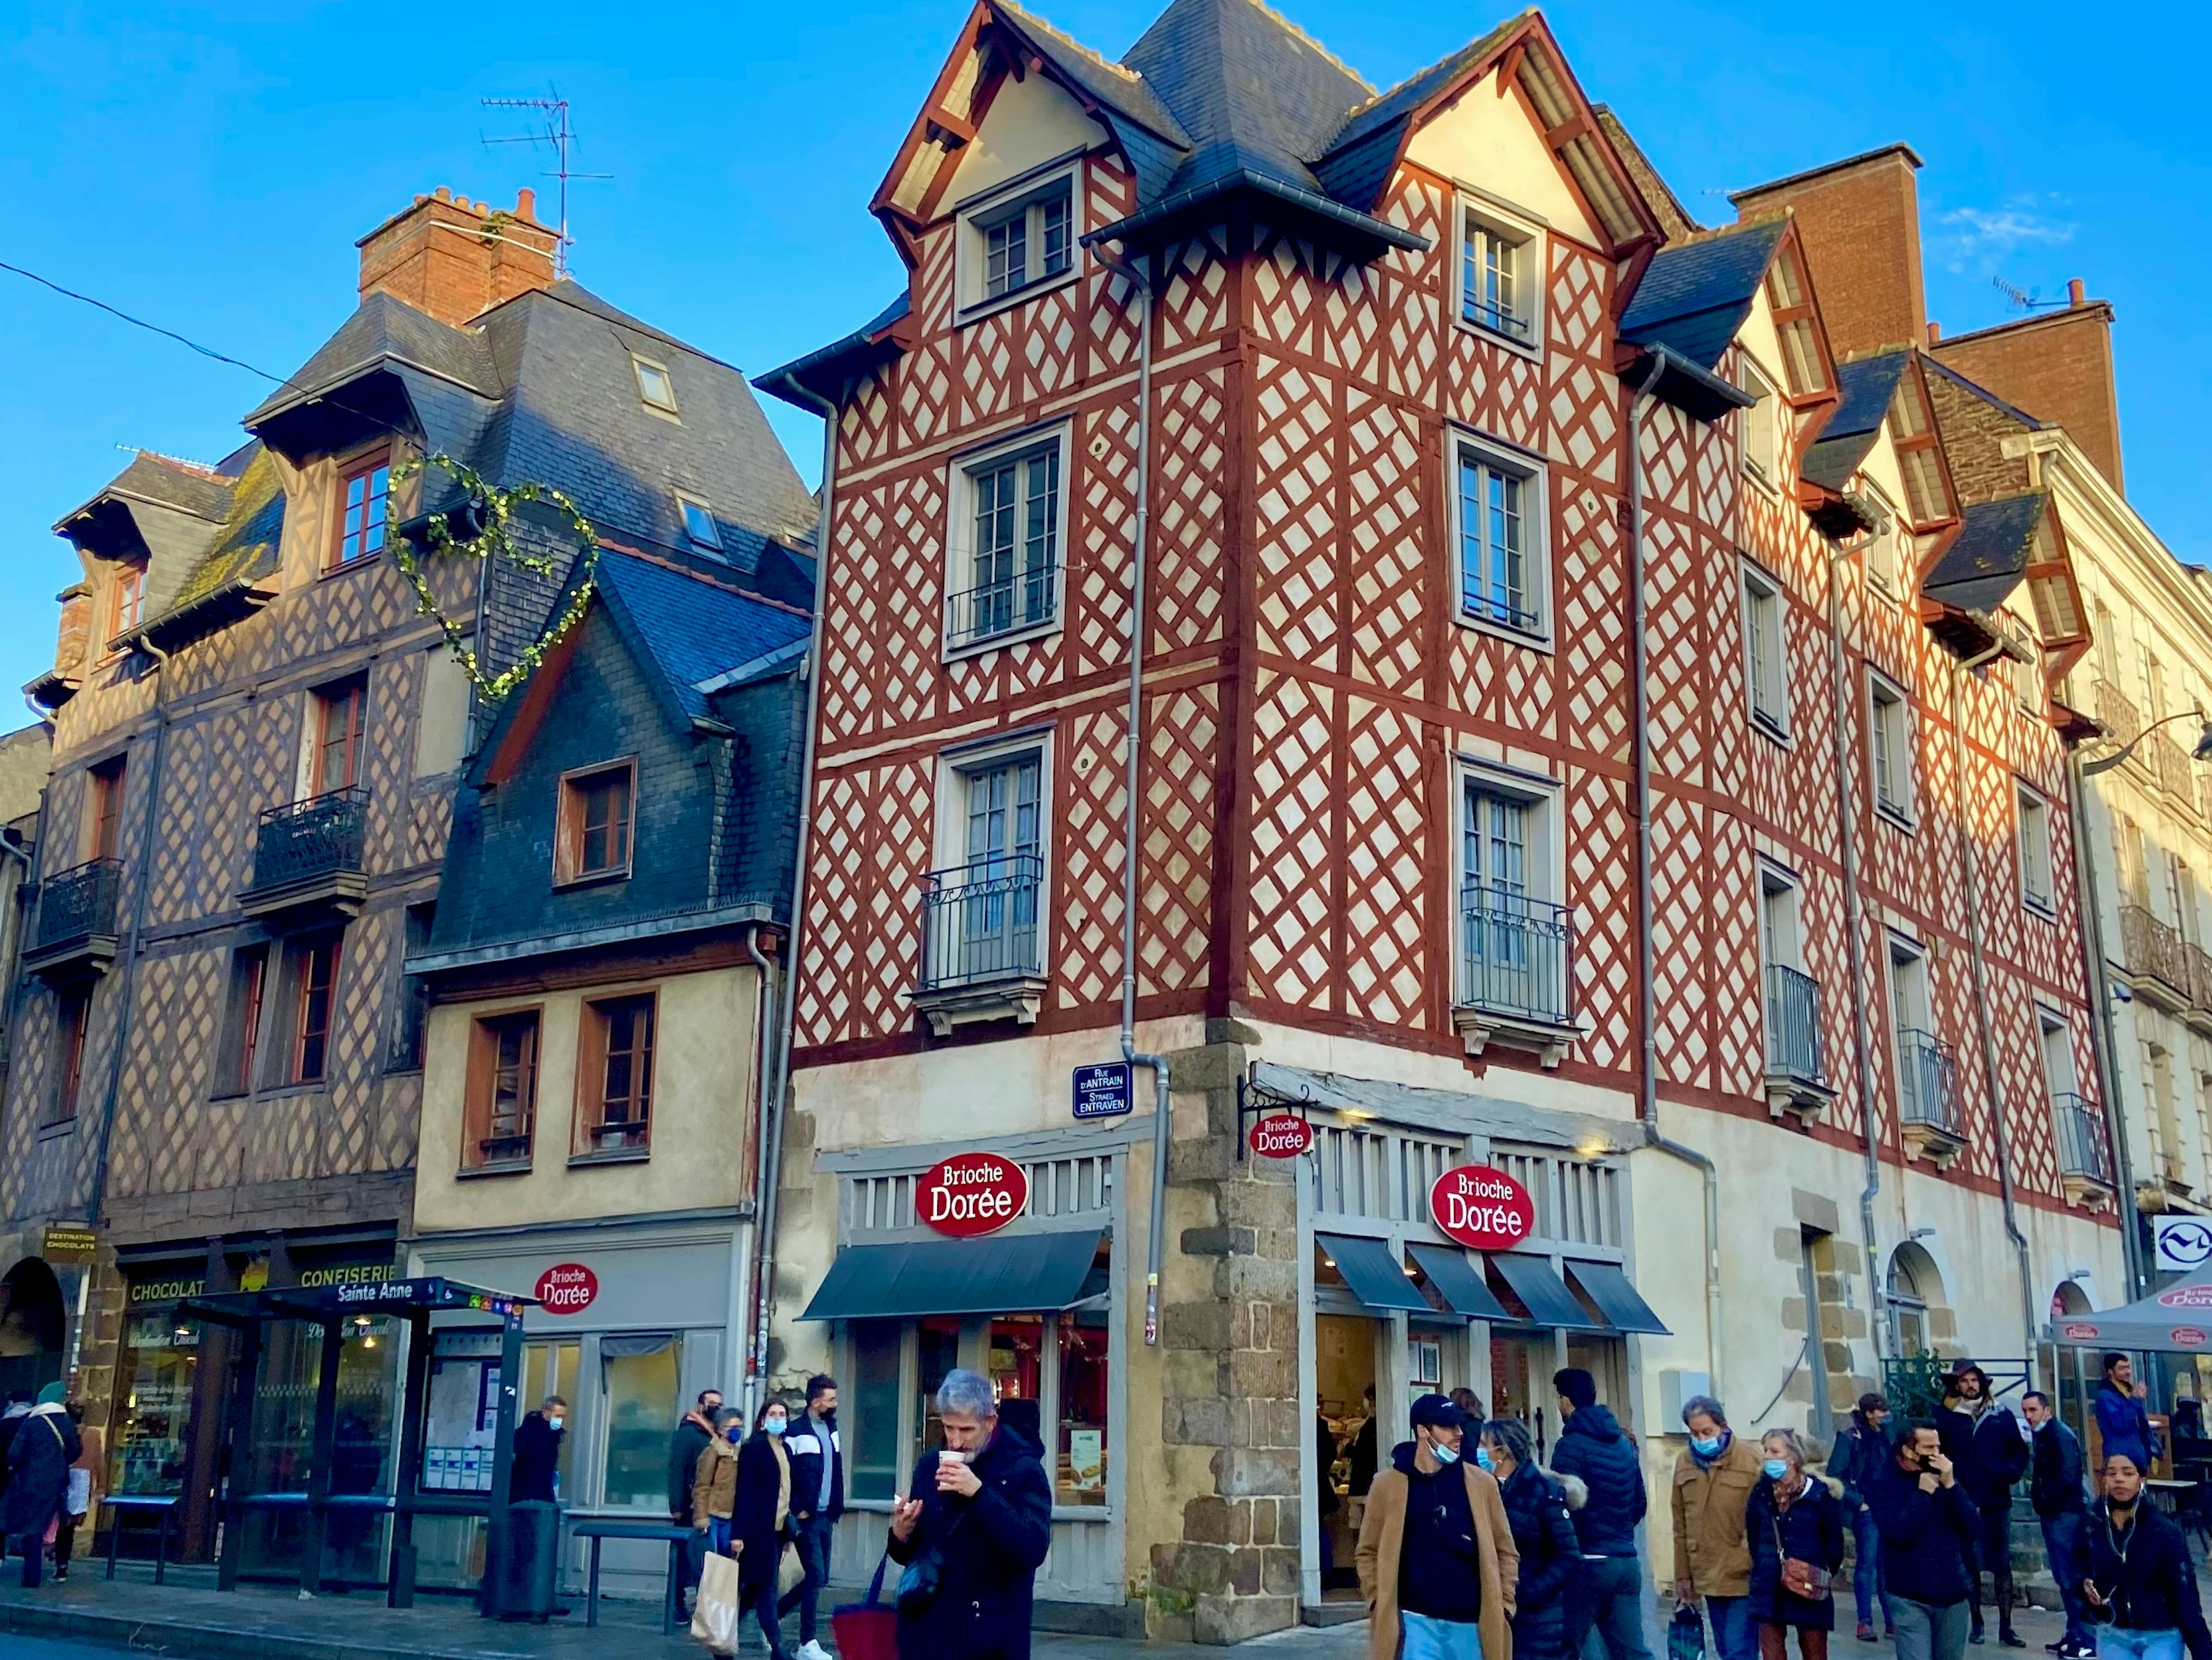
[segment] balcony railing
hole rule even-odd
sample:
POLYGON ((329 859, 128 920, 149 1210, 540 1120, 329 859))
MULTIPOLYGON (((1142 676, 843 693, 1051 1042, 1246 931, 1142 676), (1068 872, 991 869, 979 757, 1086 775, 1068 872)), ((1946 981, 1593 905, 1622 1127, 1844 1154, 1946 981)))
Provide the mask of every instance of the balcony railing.
POLYGON ((1032 854, 989 858, 927 875, 923 899, 923 952, 919 991, 927 994, 1041 973, 1039 906, 1043 875, 1042 858, 1032 854))
POLYGON ((1767 1073, 1801 1082, 1820 1083, 1824 1078, 1817 984, 1810 976, 1796 969, 1775 963, 1765 969, 1767 1073))
POLYGON ((2121 911, 2123 956, 2130 975, 2157 980, 2185 1002, 2191 994, 2190 965, 2184 941, 2179 932, 2141 904, 2122 903, 2121 911))
POLYGON ((365 789, 351 788, 330 792, 266 811, 260 816, 250 894, 262 894, 307 883, 315 879, 361 871, 368 795, 365 789))
POLYGON ((2113 1182, 2109 1145, 2102 1125, 2087 1102, 2075 1092, 2057 1094, 2053 1101, 2061 1175, 2112 1187, 2113 1182))
POLYGON ((1569 989, 1571 983, 1573 929, 1571 909, 1520 895, 1492 885, 1470 884, 1462 888, 1461 909, 1462 1003, 1510 1019, 1562 1027, 1570 1025, 1569 989))
POLYGON ((1059 568, 1049 564, 951 595, 947 601, 946 640, 948 648, 956 650, 1050 623, 1054 619, 1059 592, 1059 568))
POLYGON ((2191 942, 2185 945, 2184 950, 2188 963, 2191 1004, 2199 1012, 2212 1012, 2212 955, 2191 942))
POLYGON ((2123 747, 2134 741, 2142 731, 2142 718, 2134 702, 2112 683, 2099 678, 2094 686, 2094 713, 2100 723, 2106 727, 2112 742, 2123 747))
POLYGON ((1953 1046, 1921 1030, 1905 1029, 1899 1038, 1900 1120, 1905 1123, 1937 1131, 1956 1139, 1962 1131, 1957 1084, 1955 1055, 1953 1046))
POLYGON ((2196 806, 2195 779, 2188 753, 2165 730, 2153 734, 2143 747, 2149 751, 2148 761, 2160 787, 2194 810, 2196 806))
POLYGON ((33 953, 54 952, 82 941, 115 936, 121 861, 112 858, 95 860, 52 875, 41 885, 33 953))

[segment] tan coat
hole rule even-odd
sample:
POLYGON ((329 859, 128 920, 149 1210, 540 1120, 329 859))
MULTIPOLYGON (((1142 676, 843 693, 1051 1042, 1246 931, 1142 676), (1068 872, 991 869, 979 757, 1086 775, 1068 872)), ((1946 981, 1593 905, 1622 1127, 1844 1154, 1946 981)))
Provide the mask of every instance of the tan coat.
POLYGON ((1697 1596, 1730 1597, 1749 1593, 1751 1560, 1745 1531, 1747 1499, 1761 1475, 1762 1459, 1756 1443, 1741 1435, 1733 1435, 1729 1445, 1709 1470, 1699 1466, 1687 1450, 1680 1455, 1674 1473, 1671 1503, 1674 1540, 1674 1578, 1690 1581, 1697 1596))
POLYGON ((695 1471, 692 1496, 692 1523, 695 1527, 703 1526, 711 1517, 727 1520, 733 1517, 738 1464, 738 1447, 719 1434, 699 1455, 695 1471))
MULTIPOLYGON (((1395 1468, 1387 1468, 1376 1475, 1368 1494, 1356 1553, 1359 1584, 1370 1614, 1369 1660, 1395 1660, 1401 1641, 1398 1591, 1408 1489, 1407 1478, 1395 1468)), ((1510 1620, 1514 1610, 1518 1557, 1496 1480, 1470 1460, 1462 1460, 1480 1561, 1481 1611, 1478 1623, 1484 1660, 1510 1660, 1510 1620)))

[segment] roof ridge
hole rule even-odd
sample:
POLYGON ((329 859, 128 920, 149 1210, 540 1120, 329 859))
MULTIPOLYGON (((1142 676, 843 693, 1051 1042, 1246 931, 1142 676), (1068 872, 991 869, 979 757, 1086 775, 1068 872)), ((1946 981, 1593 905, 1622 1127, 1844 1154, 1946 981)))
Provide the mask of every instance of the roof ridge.
MULTIPOLYGON (((1485 33, 1476 35, 1435 60, 1417 68, 1396 82, 1378 91, 1371 89, 1368 99, 1346 112, 1346 124, 1379 105, 1402 89, 1433 72, 1437 68, 1487 37, 1538 12, 1541 8, 1532 3, 1485 33)), ((1363 85, 1368 85, 1364 77, 1346 69, 1363 85)))
POLYGON ((1792 216, 1789 210, 1784 209, 1761 214, 1747 219, 1740 219, 1731 223, 1702 228, 1667 245, 1667 252, 1719 240, 1725 237, 1771 228, 1778 223, 1789 222, 1792 216))
POLYGON ((1340 58, 1301 26, 1262 0, 1228 0, 1249 5, 1271 20, 1296 39, 1301 41, 1361 87, 1368 90, 1371 99, 1377 94, 1365 77, 1340 58))
POLYGON ((1010 0, 992 0, 994 6, 1013 14, 1028 25, 1052 36, 1057 41, 1097 66, 1133 83, 1144 84, 1145 79, 1141 73, 1109 58, 1095 49, 1085 45, 1037 13, 1010 0))
POLYGON ((193 461, 145 448, 133 447, 134 453, 140 458, 171 466, 215 483, 228 485, 234 484, 235 479, 221 473, 214 465, 193 461))

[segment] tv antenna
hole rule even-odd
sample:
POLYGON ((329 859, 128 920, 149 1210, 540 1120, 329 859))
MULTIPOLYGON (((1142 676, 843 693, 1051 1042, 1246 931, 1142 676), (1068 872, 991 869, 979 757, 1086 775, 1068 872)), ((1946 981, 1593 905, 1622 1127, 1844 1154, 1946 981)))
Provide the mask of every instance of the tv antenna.
POLYGON ((558 223, 555 264, 556 277, 568 276, 568 252, 572 243, 568 221, 568 189, 570 179, 604 179, 612 178, 611 173, 580 172, 571 167, 572 151, 578 148, 578 137, 570 121, 571 103, 550 86, 548 96, 483 98, 479 100, 482 107, 533 111, 542 125, 523 134, 496 137, 481 136, 485 147, 503 144, 521 144, 551 149, 556 166, 545 175, 558 180, 558 223))
POLYGON ((2034 310, 2064 306, 2068 301, 2055 300, 2046 301, 2039 298, 2039 290, 2024 290, 1998 275, 1991 277, 1993 286, 2005 296, 2010 305, 2025 313, 2031 313, 2034 310))

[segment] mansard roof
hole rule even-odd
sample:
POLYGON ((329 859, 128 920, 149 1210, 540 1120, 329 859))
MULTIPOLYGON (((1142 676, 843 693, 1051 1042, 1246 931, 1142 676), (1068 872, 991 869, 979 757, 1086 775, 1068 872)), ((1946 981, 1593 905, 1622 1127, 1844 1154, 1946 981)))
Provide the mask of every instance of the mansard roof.
POLYGON ((597 587, 640 663, 656 672, 659 693, 686 722, 714 719, 707 688, 732 670, 755 662, 808 636, 811 624, 805 612, 769 602, 659 560, 608 548, 600 554, 597 587))
POLYGON ((1800 471, 1805 480, 1838 491, 1865 461, 1878 439, 1899 382, 1908 369, 1914 354, 1907 348, 1853 360, 1837 366, 1838 403, 1806 456, 1800 471))

